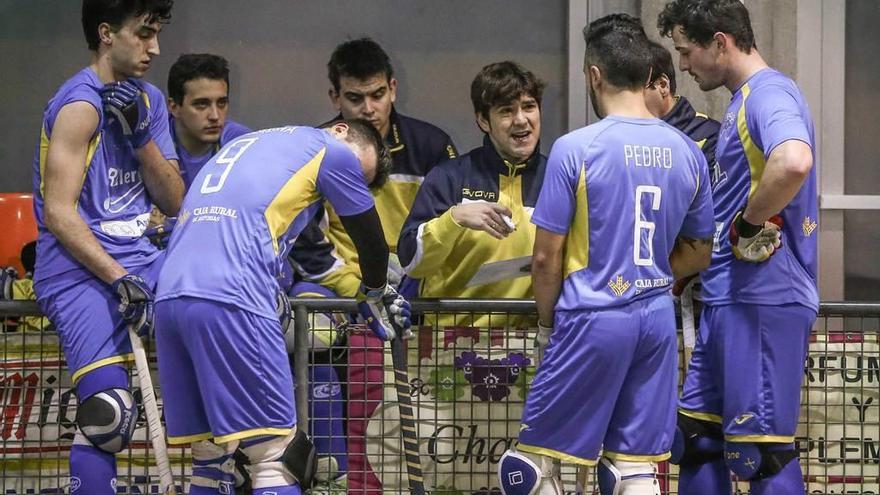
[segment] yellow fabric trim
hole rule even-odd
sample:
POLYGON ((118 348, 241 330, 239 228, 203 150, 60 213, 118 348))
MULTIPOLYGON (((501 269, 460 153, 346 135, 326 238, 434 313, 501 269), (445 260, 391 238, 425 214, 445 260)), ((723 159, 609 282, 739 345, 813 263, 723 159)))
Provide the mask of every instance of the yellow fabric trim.
POLYGON ((214 443, 225 443, 236 440, 265 435, 284 436, 290 435, 295 430, 292 428, 259 428, 255 429, 247 430, 226 435, 218 436, 214 437, 214 443))
POLYGON ((447 259, 457 244, 462 235, 467 229, 461 226, 452 217, 452 207, 440 216, 425 222, 421 237, 417 241, 421 246, 420 250, 422 257, 418 264, 409 271, 409 275, 414 278, 427 278, 436 274, 438 270, 447 267, 447 259))
POLYGON ((603 451, 602 456, 614 460, 634 462, 660 462, 668 459, 672 456, 670 452, 656 455, 637 455, 620 453, 608 451, 603 451))
POLYGON ((563 277, 567 278, 571 273, 587 268, 589 261, 589 211, 586 183, 586 164, 583 163, 579 174, 578 183, 575 194, 575 213, 570 230, 565 241, 564 260, 564 270, 563 277))
POLYGON ((210 432, 192 435, 184 436, 168 436, 168 445, 176 445, 187 444, 195 442, 212 438, 213 434, 210 432))
POLYGON ((693 411, 683 409, 679 409, 678 413, 688 417, 713 423, 722 424, 723 420, 721 416, 716 414, 693 411))
POLYGON ((89 364, 79 369, 73 373, 71 379, 74 384, 84 375, 89 372, 101 367, 113 364, 134 361, 134 353, 127 353, 129 354, 115 356, 99 360, 89 364))
POLYGON ((695 116, 698 117, 706 119, 710 118, 709 117, 707 114, 697 111, 695 111, 695 116))
POLYGON ((725 435, 725 440, 734 443, 790 443, 794 442, 794 436, 770 435, 725 435))
POLYGON ((698 148, 702 149, 703 147, 706 143, 707 142, 707 138, 705 138, 703 139, 695 142, 698 147, 698 148))
POLYGON ((360 283, 360 276, 359 271, 347 264, 342 265, 317 281, 321 285, 328 288, 334 292, 340 297, 355 297, 359 289, 360 283))
POLYGON ((750 135, 747 124, 746 115, 746 103, 751 90, 747 82, 742 88, 742 103, 738 112, 737 119, 737 127, 741 143, 743 147, 745 155, 749 164, 750 174, 750 181, 749 200, 753 196, 763 174, 766 163, 763 153, 755 144, 750 135))
POLYGON ((318 201, 320 196, 317 187, 317 177, 323 159, 326 153, 326 148, 322 148, 311 160, 298 170, 292 176, 279 191, 267 207, 264 214, 272 240, 274 250, 277 255, 279 251, 278 238, 286 232, 295 218, 310 205, 318 201))
POLYGON ((597 460, 584 459, 565 453, 551 449, 541 447, 531 446, 519 443, 516 448, 522 451, 540 455, 543 455, 571 463, 588 466, 594 466, 597 464, 597 460))

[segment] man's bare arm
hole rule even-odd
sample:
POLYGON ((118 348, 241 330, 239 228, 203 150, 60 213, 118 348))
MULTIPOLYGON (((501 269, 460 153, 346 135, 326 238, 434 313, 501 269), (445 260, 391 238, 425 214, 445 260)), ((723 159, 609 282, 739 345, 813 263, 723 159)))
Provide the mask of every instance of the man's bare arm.
POLYGON ((703 239, 693 239, 685 237, 678 237, 669 258, 670 265, 672 270, 674 279, 676 280, 696 274, 705 269, 710 265, 713 242, 713 238, 703 239))
POLYGON ((174 160, 166 160, 155 142, 150 140, 147 144, 136 150, 137 155, 141 165, 140 170, 146 187, 154 204, 167 216, 176 216, 182 203, 184 192, 184 184, 179 172, 178 163, 174 160))
POLYGON ((812 150, 808 144, 799 140, 788 140, 777 146, 771 153, 766 165, 762 176, 753 196, 749 199, 747 207, 743 215, 743 219, 752 225, 762 225, 771 217, 779 213, 785 206, 789 204, 797 193, 808 176, 813 165, 812 150))
POLYGON ((85 102, 73 102, 63 107, 57 116, 49 143, 45 167, 42 177, 44 183, 43 200, 46 226, 73 257, 104 282, 111 283, 128 272, 105 251, 78 212, 76 205, 81 194, 89 143, 99 123, 99 115, 93 106, 85 102))
POLYGON ((554 326, 554 311, 562 286, 562 264, 564 244, 566 236, 549 231, 537 226, 533 252, 532 271, 533 288, 540 322, 546 326, 554 326))

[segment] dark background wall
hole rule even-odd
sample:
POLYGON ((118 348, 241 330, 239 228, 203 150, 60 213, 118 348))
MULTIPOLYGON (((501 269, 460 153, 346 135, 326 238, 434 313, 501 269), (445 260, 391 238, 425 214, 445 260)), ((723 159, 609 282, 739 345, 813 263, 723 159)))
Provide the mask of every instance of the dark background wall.
MULTIPOLYGON (((482 0, 445 0, 441 2, 380 0, 365 2, 353 0, 261 0, 253 2, 177 0, 171 22, 160 34, 161 55, 145 77, 164 91, 168 68, 181 52, 211 52, 225 56, 232 63, 230 117, 256 129, 285 123, 318 124, 333 115, 325 64, 335 46, 347 38, 369 35, 381 43, 391 56, 399 82, 397 110, 436 124, 451 134, 461 151, 478 145, 482 136, 474 123, 468 85, 483 64, 513 58, 548 82, 543 105, 543 148, 546 154, 552 141, 565 131, 566 38, 567 4, 564 0, 482 0)), ((5 114, 0 123, 0 192, 31 191, 31 168, 44 105, 63 81, 88 63, 89 55, 81 30, 79 0, 0 0, 0 106, 5 114)))

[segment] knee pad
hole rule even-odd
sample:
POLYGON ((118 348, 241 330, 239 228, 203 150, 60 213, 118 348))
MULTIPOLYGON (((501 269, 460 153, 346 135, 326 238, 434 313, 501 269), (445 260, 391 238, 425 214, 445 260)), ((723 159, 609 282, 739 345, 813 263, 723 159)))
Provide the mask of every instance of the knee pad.
POLYGON ((132 395, 127 389, 114 388, 98 392, 85 399, 78 407, 76 417, 76 422, 82 435, 95 447, 107 453, 118 453, 127 447, 132 437, 138 418, 137 406, 132 395))
POLYGON ((693 466, 722 459, 724 450, 724 439, 721 425, 679 414, 671 450, 670 463, 686 467, 693 466))
POLYGON ((636 462, 612 460, 602 456, 597 466, 597 482, 600 495, 661 495, 659 484, 656 478, 656 472, 655 465, 650 462, 636 462))
POLYGON ((521 453, 511 449, 506 451, 502 456, 498 464, 498 474, 502 495, 562 495, 563 491, 559 474, 558 463, 548 457, 521 453))
POLYGON ((316 454, 314 446, 305 433, 297 429, 294 433, 284 436, 276 436, 252 442, 242 446, 241 450, 248 460, 247 468, 253 489, 277 486, 287 486, 298 482, 303 491, 313 487, 316 468, 316 454))
POLYGON ((192 443, 192 457, 193 461, 191 485, 196 486, 215 489, 222 495, 232 495, 235 491, 235 463, 233 455, 238 442, 234 442, 219 445, 209 440, 204 440, 192 443))
POLYGON ((726 442, 724 455, 726 463, 731 471, 741 479, 754 481, 773 476, 778 473, 791 461, 797 457, 797 453, 790 444, 775 444, 742 442, 726 442))

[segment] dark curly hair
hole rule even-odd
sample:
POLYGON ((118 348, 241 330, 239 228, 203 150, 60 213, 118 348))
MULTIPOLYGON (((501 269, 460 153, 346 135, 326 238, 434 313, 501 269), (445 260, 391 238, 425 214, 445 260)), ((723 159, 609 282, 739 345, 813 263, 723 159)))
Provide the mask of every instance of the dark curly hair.
POLYGON ((691 40, 702 46, 708 45, 716 33, 720 32, 731 35, 735 41, 735 45, 745 53, 749 53, 753 48, 757 48, 748 11, 740 0, 675 0, 666 4, 658 19, 658 28, 662 36, 670 36, 677 25, 681 27, 684 34, 691 40))

